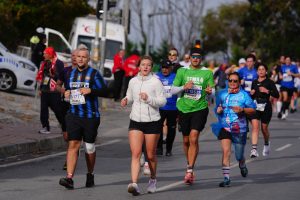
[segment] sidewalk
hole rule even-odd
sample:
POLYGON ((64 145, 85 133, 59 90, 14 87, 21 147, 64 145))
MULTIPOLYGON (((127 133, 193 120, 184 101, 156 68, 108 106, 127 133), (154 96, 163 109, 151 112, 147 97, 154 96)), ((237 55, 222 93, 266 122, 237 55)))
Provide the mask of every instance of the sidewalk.
MULTIPOLYGON (((39 117, 39 99, 35 100, 34 96, 24 96, 19 94, 0 92, 0 160, 17 155, 53 150, 67 147, 63 139, 60 127, 52 111, 50 111, 50 120, 51 134, 39 134, 38 132, 41 128, 39 117)), ((120 109, 119 103, 116 103, 110 99, 105 99, 103 103, 103 114, 108 117, 112 118, 112 115, 104 114, 113 111, 115 112, 120 109)))
MULTIPOLYGON (((6 158, 18 155, 32 153, 37 153, 43 151, 49 151, 57 149, 65 148, 66 146, 62 136, 61 131, 52 111, 50 111, 50 120, 51 134, 39 134, 38 132, 41 128, 39 117, 39 99, 35 102, 33 96, 24 96, 16 94, 6 93, 0 92, 0 160, 6 159, 6 158)), ((100 126, 103 127, 103 121, 112 121, 124 119, 128 120, 129 110, 131 108, 121 109, 119 104, 110 99, 105 99, 102 103, 102 113, 103 119, 100 126)), ((210 124, 214 119, 214 114, 210 112, 204 132, 210 132, 210 124)), ((110 127, 106 127, 106 129, 110 127)))

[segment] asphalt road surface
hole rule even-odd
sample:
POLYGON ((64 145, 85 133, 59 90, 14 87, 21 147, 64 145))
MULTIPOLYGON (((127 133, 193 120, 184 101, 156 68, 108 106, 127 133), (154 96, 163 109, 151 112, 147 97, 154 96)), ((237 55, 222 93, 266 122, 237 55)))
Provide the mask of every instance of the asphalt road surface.
MULTIPOLYGON (((231 179, 232 183, 230 188, 219 188, 218 184, 222 179, 220 143, 210 131, 200 136, 200 150, 196 165, 196 181, 194 185, 188 186, 183 184, 183 179, 185 172, 186 162, 183 154, 181 133, 177 133, 172 157, 158 157, 158 192, 153 194, 143 194, 137 197, 133 197, 127 193, 127 186, 130 181, 130 154, 127 135, 128 118, 116 117, 115 121, 108 122, 100 131, 99 139, 101 143, 97 148, 97 158, 95 170, 95 188, 85 188, 85 179, 86 169, 83 152, 80 157, 74 179, 75 190, 67 190, 58 184, 59 179, 66 175, 62 168, 65 158, 65 152, 60 152, 32 159, 0 166, 0 199, 7 200, 11 199, 50 200, 70 199, 74 200, 91 199, 156 199, 169 200, 186 199, 191 200, 195 199, 208 200, 224 199, 237 200, 269 199, 276 200, 295 200, 300 198, 300 113, 289 114, 288 120, 278 120, 275 116, 271 122, 271 154, 267 157, 262 156, 263 141, 261 136, 258 145, 260 157, 255 159, 250 159, 250 140, 247 141, 246 151, 247 165, 250 175, 246 178, 241 177, 237 162, 232 155, 231 179)), ((145 193, 149 177, 141 174, 139 186, 145 193)))

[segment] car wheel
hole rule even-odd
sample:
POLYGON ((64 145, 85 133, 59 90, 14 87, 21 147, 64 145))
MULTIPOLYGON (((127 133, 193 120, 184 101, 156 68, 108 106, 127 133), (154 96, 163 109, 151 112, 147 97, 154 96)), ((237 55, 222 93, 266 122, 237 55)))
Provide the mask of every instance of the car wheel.
POLYGON ((17 82, 16 79, 15 75, 11 72, 7 70, 0 70, 0 90, 5 91, 11 91, 15 89, 16 87, 17 82))

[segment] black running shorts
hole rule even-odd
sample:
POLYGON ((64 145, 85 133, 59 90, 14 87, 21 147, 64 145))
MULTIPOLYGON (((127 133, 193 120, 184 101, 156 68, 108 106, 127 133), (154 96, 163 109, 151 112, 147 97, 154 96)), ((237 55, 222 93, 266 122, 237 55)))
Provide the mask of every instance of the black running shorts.
POLYGON ((270 123, 272 116, 272 106, 270 102, 268 102, 266 106, 264 111, 260 111, 256 110, 256 112, 254 114, 250 115, 248 115, 249 120, 256 119, 261 121, 261 123, 268 124, 270 123))
POLYGON ((160 121, 161 120, 150 122, 138 122, 131 120, 130 119, 129 127, 129 131, 133 130, 137 130, 143 132, 145 134, 160 134, 162 131, 162 126, 163 126, 160 121))
POLYGON ((293 96, 294 88, 288 88, 281 86, 280 88, 280 92, 286 91, 287 92, 289 97, 292 97, 293 96))
POLYGON ((66 116, 66 121, 68 137, 68 140, 82 140, 87 143, 95 143, 96 138, 98 133, 98 128, 100 124, 100 118, 82 118, 74 115, 70 113, 69 112, 66 116))
POLYGON ((179 112, 179 125, 181 126, 182 134, 185 136, 189 136, 191 130, 194 129, 200 132, 204 129, 205 125, 206 124, 209 111, 208 108, 205 108, 205 109, 189 113, 185 113, 179 112))

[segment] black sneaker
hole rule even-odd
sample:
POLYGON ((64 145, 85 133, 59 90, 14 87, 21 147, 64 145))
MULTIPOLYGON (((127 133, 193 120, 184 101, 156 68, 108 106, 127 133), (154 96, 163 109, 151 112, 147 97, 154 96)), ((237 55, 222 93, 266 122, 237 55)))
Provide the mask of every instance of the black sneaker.
POLYGON ((93 187, 95 185, 94 182, 94 175, 90 173, 87 173, 86 178, 87 176, 86 181, 86 187, 93 187))
POLYGON ((61 178, 59 182, 59 184, 63 186, 68 189, 74 189, 74 183, 72 179, 70 178, 68 178, 64 177, 66 178, 61 178))
POLYGON ((224 178, 224 182, 223 180, 219 185, 219 187, 230 187, 230 182, 231 182, 229 178, 224 178))
POLYGON ((248 171, 247 167, 242 167, 244 168, 240 168, 240 170, 242 177, 247 177, 248 173, 248 171))
POLYGON ((163 155, 163 150, 161 148, 157 148, 156 153, 156 155, 161 156, 163 155))
POLYGON ((277 116, 280 120, 282 117, 282 113, 280 111, 277 116))
POLYGON ((298 110, 296 109, 292 109, 291 108, 290 113, 294 113, 298 110))

